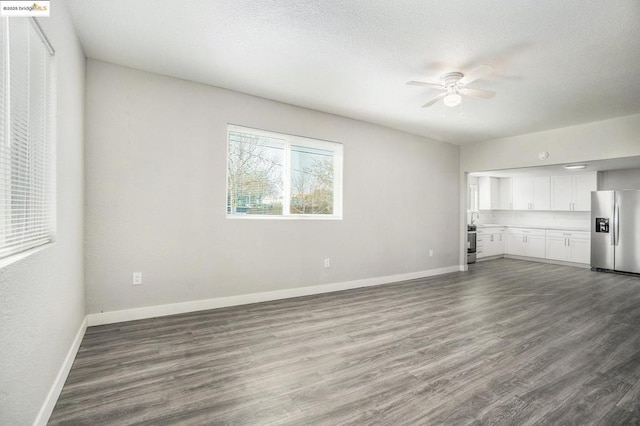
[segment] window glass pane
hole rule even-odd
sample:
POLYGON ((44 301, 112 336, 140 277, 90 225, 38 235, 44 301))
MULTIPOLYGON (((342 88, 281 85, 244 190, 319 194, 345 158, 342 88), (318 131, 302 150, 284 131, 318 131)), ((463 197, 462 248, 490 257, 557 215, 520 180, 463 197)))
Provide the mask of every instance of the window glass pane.
POLYGON ((2 52, 1 73, 2 79, 0 101, 0 206, 0 257, 6 257, 52 241, 55 230, 54 208, 55 202, 52 127, 54 87, 53 57, 45 45, 34 20, 25 18, 0 19, 2 52))
POLYGON ((284 140, 252 134, 230 131, 229 135, 227 210, 227 214, 245 214, 282 215, 283 196, 284 140))
POLYGON ((338 143, 253 129, 234 125, 228 125, 227 215, 239 217, 266 217, 329 218, 342 219, 342 145, 338 143))
POLYGON ((329 150, 309 147, 292 145, 291 150, 291 181, 290 214, 333 214, 334 198, 334 152, 329 150))

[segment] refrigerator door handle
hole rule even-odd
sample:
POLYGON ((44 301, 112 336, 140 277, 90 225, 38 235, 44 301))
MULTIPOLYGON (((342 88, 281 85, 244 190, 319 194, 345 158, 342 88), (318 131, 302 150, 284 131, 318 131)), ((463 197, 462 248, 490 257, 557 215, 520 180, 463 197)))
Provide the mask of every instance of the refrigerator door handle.
POLYGON ((613 241, 613 246, 617 246, 620 239, 620 207, 617 203, 613 205, 613 232, 611 233, 611 237, 613 241))

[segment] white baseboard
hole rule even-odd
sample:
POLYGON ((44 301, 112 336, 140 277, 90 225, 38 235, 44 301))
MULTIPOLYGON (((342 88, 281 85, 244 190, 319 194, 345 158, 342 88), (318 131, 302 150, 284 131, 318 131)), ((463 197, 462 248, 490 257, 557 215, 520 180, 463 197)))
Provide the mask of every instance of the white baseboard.
POLYGON ((481 262, 491 260, 493 260, 507 257, 503 254, 499 254, 501 255, 486 256, 482 257, 476 259, 476 262, 481 262))
POLYGON ((304 287, 217 298, 199 300, 169 304, 91 314, 87 315, 88 326, 94 326, 163 316, 255 303, 318 294, 378 285, 421 278, 466 270, 466 265, 457 265, 448 267, 410 273, 364 279, 304 287))
POLYGON ((67 378, 78 351, 88 325, 87 317, 85 317, 81 324, 79 329, 60 369, 34 422, 34 426, 45 426, 47 423, 52 413, 59 396, 67 378))
POLYGON ((549 259, 529 257, 525 256, 509 255, 505 254, 503 257, 507 259, 511 259, 520 260, 530 261, 542 263, 555 264, 565 266, 569 266, 590 269, 591 266, 589 264, 577 263, 573 262, 561 261, 549 259))

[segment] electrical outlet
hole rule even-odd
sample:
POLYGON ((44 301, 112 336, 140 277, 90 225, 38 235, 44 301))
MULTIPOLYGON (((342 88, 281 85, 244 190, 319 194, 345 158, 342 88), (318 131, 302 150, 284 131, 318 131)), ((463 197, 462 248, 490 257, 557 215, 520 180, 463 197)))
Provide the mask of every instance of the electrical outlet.
POLYGON ((430 249, 429 252, 429 257, 433 257, 433 249, 430 249))
POLYGON ((133 285, 141 285, 142 283, 142 273, 140 272, 134 272, 133 275, 133 285))
POLYGON ((330 258, 325 258, 324 261, 324 266, 325 268, 329 268, 330 266, 330 258))

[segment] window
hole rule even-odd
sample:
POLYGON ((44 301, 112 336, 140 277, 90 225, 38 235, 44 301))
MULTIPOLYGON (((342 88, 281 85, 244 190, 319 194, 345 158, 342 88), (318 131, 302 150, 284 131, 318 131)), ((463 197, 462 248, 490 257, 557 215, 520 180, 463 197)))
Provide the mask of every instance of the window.
POLYGON ((5 18, 0 19, 2 52, 0 67, 0 259, 37 247, 52 241, 54 232, 54 181, 52 132, 53 124, 53 92, 53 51, 33 18, 5 18))
POLYGON ((233 125, 228 125, 227 187, 227 216, 232 217, 278 217, 301 218, 342 218, 342 145, 337 143, 252 129, 233 125))

